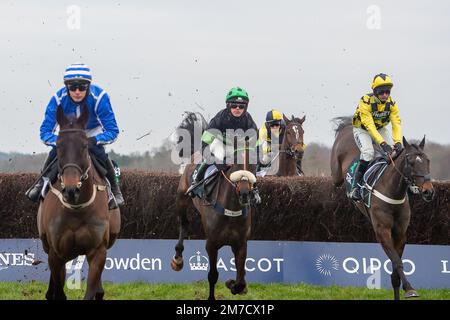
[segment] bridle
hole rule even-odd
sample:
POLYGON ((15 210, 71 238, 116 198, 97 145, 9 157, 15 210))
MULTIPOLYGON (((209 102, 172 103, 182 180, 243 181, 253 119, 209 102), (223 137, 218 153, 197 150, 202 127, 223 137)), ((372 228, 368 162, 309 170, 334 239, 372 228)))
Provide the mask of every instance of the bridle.
MULTIPOLYGON (((302 150, 304 146, 304 144, 303 142, 294 144, 291 144, 288 142, 286 147, 285 150, 281 150, 278 152, 282 153, 286 153, 287 156, 292 157, 297 159, 298 155, 295 150, 295 147, 301 144, 302 150)), ((293 127, 294 125, 296 126, 300 126, 301 128, 301 123, 296 122, 292 122, 286 126, 285 132, 283 136, 283 140, 286 139, 287 139, 287 131, 289 130, 289 126, 293 127)))
MULTIPOLYGON (((239 194, 240 190, 240 188, 238 182, 234 182, 230 180, 231 179, 227 177, 223 170, 222 169, 221 173, 227 182, 232 185, 236 192, 239 194)), ((238 151, 242 151, 246 152, 248 150, 255 150, 255 148, 245 147, 243 148, 239 148, 235 150, 234 149, 234 153, 237 153, 238 151)), ((245 171, 247 171, 247 164, 246 157, 244 154, 244 158, 243 169, 245 171)))
POLYGON ((415 178, 423 178, 425 183, 431 181, 431 174, 418 174, 413 172, 412 168, 409 164, 408 158, 411 156, 426 156, 423 152, 418 151, 418 152, 405 153, 405 158, 406 164, 403 170, 398 169, 392 156, 389 153, 389 157, 393 166, 397 173, 401 176, 403 180, 414 193, 420 193, 419 188, 416 184, 415 178), (401 171, 407 171, 404 173, 401 171))
MULTIPOLYGON (((61 186, 64 190, 65 184, 63 178, 64 170, 68 168, 75 168, 81 174, 80 179, 80 180, 77 184, 77 189, 81 189, 82 185, 83 182, 87 180, 89 176, 89 172, 91 168, 91 162, 89 158, 89 165, 85 171, 78 165, 74 163, 70 163, 66 164, 62 167, 58 164, 58 178, 59 178, 61 182, 61 186)), ((86 132, 82 129, 66 129, 59 131, 59 133, 80 132, 86 132)))

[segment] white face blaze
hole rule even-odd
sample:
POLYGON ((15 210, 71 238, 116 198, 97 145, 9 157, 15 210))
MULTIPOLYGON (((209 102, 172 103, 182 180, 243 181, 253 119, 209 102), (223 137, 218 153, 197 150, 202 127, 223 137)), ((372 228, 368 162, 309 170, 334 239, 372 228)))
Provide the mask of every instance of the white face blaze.
POLYGON ((298 142, 299 138, 299 131, 297 126, 294 126, 292 127, 296 135, 296 139, 298 142))
POLYGON ((417 156, 415 160, 420 163, 423 163, 423 161, 421 157, 419 156, 417 156))

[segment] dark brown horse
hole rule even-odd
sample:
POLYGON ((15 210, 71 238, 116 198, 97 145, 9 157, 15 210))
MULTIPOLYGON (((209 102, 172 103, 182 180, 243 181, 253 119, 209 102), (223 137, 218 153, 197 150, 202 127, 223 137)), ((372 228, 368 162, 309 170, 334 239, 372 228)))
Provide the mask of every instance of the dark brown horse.
POLYGON ((289 176, 298 176, 296 163, 303 158, 304 150, 304 131, 301 125, 304 123, 306 116, 302 118, 295 118, 294 116, 290 119, 283 115, 286 126, 284 130, 283 136, 278 153, 275 149, 277 148, 275 144, 272 144, 272 148, 273 158, 270 165, 267 169, 266 175, 289 176))
POLYGON ((236 157, 244 157, 244 161, 236 161, 227 170, 221 171, 218 182, 212 192, 215 201, 226 210, 220 213, 210 203, 198 198, 192 199, 185 194, 189 186, 189 178, 197 165, 189 164, 181 177, 177 191, 176 202, 176 211, 179 219, 180 227, 179 239, 175 248, 176 252, 171 264, 173 270, 180 271, 183 267, 183 253, 184 247, 183 242, 188 234, 188 225, 187 212, 188 206, 192 203, 201 216, 202 223, 206 236, 206 250, 209 257, 210 269, 208 274, 209 288, 209 300, 215 300, 214 290, 218 279, 217 261, 218 250, 225 245, 230 245, 235 257, 237 273, 236 280, 227 280, 226 285, 233 294, 245 294, 247 291, 245 277, 245 264, 247 256, 247 243, 251 230, 251 222, 253 209, 250 205, 252 188, 256 180, 255 174, 256 164, 249 164, 249 153, 247 147, 236 152, 236 157))
MULTIPOLYGON (((430 162, 423 150, 425 143, 425 137, 418 146, 414 144, 410 145, 403 137, 404 150, 398 155, 394 155, 384 173, 373 189, 372 202, 370 208, 365 209, 365 205, 359 202, 356 205, 363 214, 367 215, 371 222, 377 238, 392 263, 393 269, 391 277, 395 300, 400 299, 399 289, 401 284, 405 292, 405 298, 418 297, 417 293, 408 281, 403 270, 402 256, 406 242, 406 234, 411 214, 407 190, 411 186, 418 187, 425 201, 432 201, 434 194, 433 186, 430 180, 430 162)), ((337 118, 338 126, 336 130, 336 136, 331 155, 331 172, 334 184, 338 186, 342 185, 349 165, 360 153, 353 136, 351 118, 337 118)))
POLYGON ((89 265, 89 269, 85 299, 102 299, 104 294, 101 281, 101 276, 105 263, 107 250, 112 246, 120 230, 120 214, 119 209, 108 212, 108 197, 104 181, 100 177, 93 164, 88 151, 88 140, 84 129, 88 119, 88 108, 84 105, 79 119, 67 119, 60 105, 57 110, 57 121, 60 127, 57 143, 57 154, 59 165, 59 177, 56 185, 50 185, 50 190, 44 200, 40 203, 37 221, 39 234, 44 250, 48 255, 48 262, 51 274, 46 298, 50 300, 57 300, 66 299, 64 288, 66 272, 65 263, 81 255, 86 255, 89 265))

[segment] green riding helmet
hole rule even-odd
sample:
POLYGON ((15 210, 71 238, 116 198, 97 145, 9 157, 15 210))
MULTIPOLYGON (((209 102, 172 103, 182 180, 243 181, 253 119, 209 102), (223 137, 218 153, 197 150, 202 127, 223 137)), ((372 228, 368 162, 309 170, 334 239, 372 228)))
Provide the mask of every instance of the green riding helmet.
POLYGON ((248 103, 249 101, 248 93, 243 89, 239 87, 233 87, 228 93, 226 97, 226 102, 233 101, 240 101, 248 103))

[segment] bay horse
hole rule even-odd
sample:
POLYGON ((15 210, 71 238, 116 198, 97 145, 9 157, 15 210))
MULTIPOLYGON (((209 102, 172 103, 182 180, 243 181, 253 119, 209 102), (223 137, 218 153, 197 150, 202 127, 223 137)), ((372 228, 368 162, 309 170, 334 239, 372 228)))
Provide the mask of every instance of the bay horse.
POLYGON ((104 268, 107 250, 114 244, 120 229, 120 209, 108 210, 108 193, 104 182, 95 168, 88 150, 88 140, 85 129, 89 114, 87 106, 83 105, 79 118, 67 118, 64 114, 62 107, 58 105, 56 118, 60 128, 56 144, 59 174, 56 185, 50 184, 50 190, 45 198, 40 204, 38 212, 37 221, 39 236, 42 242, 44 251, 48 254, 48 262, 51 274, 46 299, 51 300, 66 300, 64 289, 66 273, 65 263, 81 255, 86 255, 89 266, 87 282, 87 288, 84 299, 103 299, 104 293, 101 280, 101 275, 104 268))
MULTIPOLYGON (((403 138, 404 151, 390 157, 389 164, 384 173, 372 189, 376 190, 370 208, 366 208, 360 201, 355 204, 361 212, 368 217, 372 225, 378 241, 389 258, 392 264, 391 282, 394 292, 394 300, 400 300, 400 284, 405 292, 404 298, 419 297, 418 293, 407 280, 403 268, 402 256, 406 242, 406 234, 410 221, 411 211, 407 192, 409 187, 414 187, 419 189, 423 199, 428 202, 432 200, 435 192, 430 177, 430 161, 423 151, 425 144, 425 136, 419 145, 409 144, 407 140, 403 138)), ((359 156, 360 152, 354 140, 352 122, 350 117, 341 117, 335 119, 337 126, 335 139, 331 153, 331 169, 332 179, 335 186, 342 185, 348 169, 353 160, 359 156)))
MULTIPOLYGON (((270 165, 267 169, 266 175, 289 176, 297 176, 297 161, 303 159, 304 149, 304 131, 302 125, 306 119, 306 115, 301 118, 296 118, 292 115, 291 120, 284 115, 283 116, 286 126, 281 134, 283 136, 278 152, 276 150, 278 146, 274 143, 274 139, 272 139, 272 148, 273 156, 270 165)), ((303 171, 299 173, 303 176, 303 171)), ((264 166, 262 170, 265 170, 264 166)))
POLYGON ((175 254, 171 262, 172 269, 179 272, 183 267, 183 252, 184 248, 183 241, 188 235, 189 223, 187 217, 187 209, 192 203, 200 214, 203 227, 206 237, 206 249, 209 259, 210 268, 208 273, 209 289, 209 295, 208 300, 215 300, 215 288, 219 275, 217 268, 218 249, 226 245, 231 246, 236 261, 236 280, 230 279, 226 281, 226 285, 232 294, 245 294, 247 290, 245 278, 245 264, 247 256, 247 244, 251 231, 251 222, 253 211, 251 204, 251 192, 256 180, 254 173, 256 169, 256 164, 249 164, 249 144, 247 140, 245 148, 235 149, 235 162, 225 170, 219 172, 218 180, 212 192, 214 196, 213 202, 220 205, 223 210, 219 214, 217 207, 197 197, 193 199, 185 194, 190 184, 189 179, 196 167, 196 163, 187 165, 180 179, 176 196, 176 211, 179 222, 179 238, 175 248, 175 254), (238 157, 243 157, 243 161, 237 161, 238 157))

